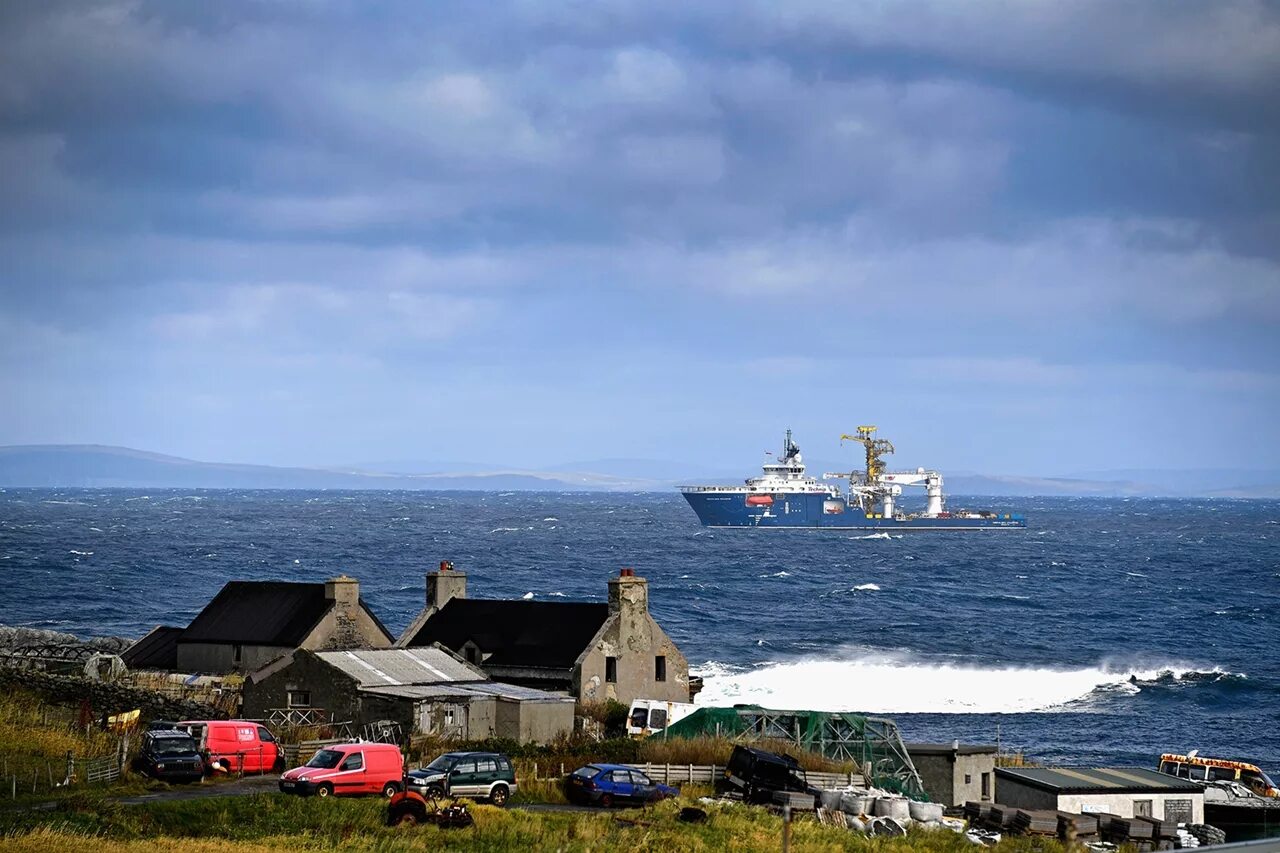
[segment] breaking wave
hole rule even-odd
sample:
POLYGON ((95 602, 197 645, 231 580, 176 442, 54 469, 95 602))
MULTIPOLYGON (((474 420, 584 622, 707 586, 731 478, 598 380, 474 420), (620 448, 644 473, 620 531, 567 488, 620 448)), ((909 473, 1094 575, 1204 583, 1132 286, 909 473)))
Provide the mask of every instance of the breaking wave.
POLYGON ((854 659, 771 662, 750 669, 712 662, 693 669, 704 678, 704 688, 697 698, 699 705, 720 706, 748 703, 783 709, 848 710, 875 713, 1021 713, 1066 710, 1088 710, 1092 704, 1115 696, 1129 697, 1147 690, 1245 680, 1246 676, 1214 667, 1205 669, 1182 663, 1135 666, 1100 665, 1075 669, 1040 667, 1011 667, 993 668, 927 661, 905 654, 878 654, 854 659))

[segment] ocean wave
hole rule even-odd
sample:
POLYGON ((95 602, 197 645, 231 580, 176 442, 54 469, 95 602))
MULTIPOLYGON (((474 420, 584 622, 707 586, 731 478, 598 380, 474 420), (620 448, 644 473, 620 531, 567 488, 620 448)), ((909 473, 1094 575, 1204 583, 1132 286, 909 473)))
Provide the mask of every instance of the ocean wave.
POLYGON ((881 587, 874 583, 862 583, 851 588, 851 591, 880 591, 881 587))
POLYGON ((783 570, 770 574, 762 574, 757 577, 764 578, 783 578, 790 577, 792 574, 784 570, 783 570))
POLYGON ((893 536, 886 532, 878 532, 865 535, 847 537, 852 540, 880 540, 901 539, 902 535, 901 534, 893 536))
POLYGON ((94 552, 90 551, 70 550, 70 554, 78 556, 92 556, 94 552))
POLYGON ((815 659, 766 663, 749 669, 711 661, 692 670, 704 678, 704 687, 697 699, 699 705, 716 706, 751 703, 773 708, 880 713, 1021 713, 1080 709, 1107 697, 1130 696, 1150 689, 1193 686, 1247 677, 1215 667, 1204 668, 1184 663, 1163 663, 1156 665, 1099 665, 1080 668, 966 666, 949 661, 932 661, 907 654, 878 653, 845 659, 815 659))

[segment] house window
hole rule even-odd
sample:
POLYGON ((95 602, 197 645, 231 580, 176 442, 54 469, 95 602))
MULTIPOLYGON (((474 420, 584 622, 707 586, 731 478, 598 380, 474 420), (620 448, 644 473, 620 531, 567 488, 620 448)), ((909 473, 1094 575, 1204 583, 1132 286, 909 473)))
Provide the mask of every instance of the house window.
POLYGON ((972 783, 972 779, 971 774, 965 774, 964 779, 964 783, 967 785, 972 783))
POLYGON ((1134 813, 1135 817, 1151 817, 1153 813, 1153 800, 1134 800, 1134 813))
POLYGON ((666 660, 665 656, 655 656, 655 681, 660 682, 665 682, 666 678, 666 660))
POLYGON ((464 657, 467 662, 473 664, 478 664, 480 661, 479 651, 476 646, 468 644, 464 649, 464 657))
POLYGON ((981 798, 986 800, 991 798, 991 773, 981 773, 981 798))
POLYGON ((610 656, 605 658, 605 681, 608 683, 617 683, 617 658, 610 656))
POLYGON ((233 644, 233 663, 237 665, 241 664, 243 659, 243 647, 239 644, 233 644))
POLYGON ((311 707, 311 695, 310 691, 300 690, 290 690, 287 695, 287 706, 291 708, 307 708, 311 707))

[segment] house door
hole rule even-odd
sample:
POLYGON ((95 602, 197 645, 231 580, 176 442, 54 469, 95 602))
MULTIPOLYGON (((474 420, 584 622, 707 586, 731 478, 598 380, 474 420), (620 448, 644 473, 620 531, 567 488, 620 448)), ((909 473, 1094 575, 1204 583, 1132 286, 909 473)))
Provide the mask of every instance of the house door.
POLYGON ((1134 800, 1134 813, 1135 817, 1151 817, 1153 813, 1153 800, 1134 800))

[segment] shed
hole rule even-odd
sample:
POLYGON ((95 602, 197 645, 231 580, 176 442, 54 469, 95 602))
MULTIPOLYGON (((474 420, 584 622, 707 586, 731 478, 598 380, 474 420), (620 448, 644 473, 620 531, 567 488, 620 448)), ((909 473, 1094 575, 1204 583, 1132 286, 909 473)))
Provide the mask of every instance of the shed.
POLYGON ((395 720, 407 731, 466 739, 505 737, 524 742, 550 740, 573 731, 574 701, 565 695, 490 681, 484 672, 439 645, 404 649, 369 649, 312 652, 300 650, 250 675, 244 687, 244 714, 281 723, 320 722, 364 725, 383 720, 395 720))
POLYGON ((995 772, 996 746, 954 743, 906 743, 906 748, 922 780, 931 801, 950 806, 972 801, 995 801, 995 772))
POLYGON ((1000 803, 1018 808, 1057 810, 1078 813, 1109 813, 1123 817, 1148 816, 1169 821, 1200 823, 1204 822, 1204 796, 1202 787, 1196 783, 1144 768, 1125 767, 1117 768, 1082 767, 1036 768, 996 768, 1000 803))

